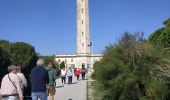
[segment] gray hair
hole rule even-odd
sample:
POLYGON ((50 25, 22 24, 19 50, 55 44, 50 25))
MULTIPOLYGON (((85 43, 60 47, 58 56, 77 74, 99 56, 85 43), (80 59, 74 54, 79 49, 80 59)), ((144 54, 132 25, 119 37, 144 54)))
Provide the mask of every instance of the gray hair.
POLYGON ((37 64, 37 66, 43 66, 44 64, 44 60, 42 59, 38 59, 37 64))
POLYGON ((17 70, 17 66, 13 65, 9 65, 11 66, 8 66, 8 71, 10 72, 14 70, 17 70))
POLYGON ((21 72, 21 66, 17 66, 17 71, 20 72, 21 72))

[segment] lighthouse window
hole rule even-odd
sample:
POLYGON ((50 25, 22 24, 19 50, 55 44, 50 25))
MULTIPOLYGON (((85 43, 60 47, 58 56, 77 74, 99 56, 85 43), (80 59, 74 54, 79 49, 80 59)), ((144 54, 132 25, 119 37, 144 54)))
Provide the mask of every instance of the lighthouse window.
POLYGON ((84 43, 82 43, 82 48, 84 48, 84 43))
POLYGON ((82 36, 84 36, 84 32, 82 32, 82 36))

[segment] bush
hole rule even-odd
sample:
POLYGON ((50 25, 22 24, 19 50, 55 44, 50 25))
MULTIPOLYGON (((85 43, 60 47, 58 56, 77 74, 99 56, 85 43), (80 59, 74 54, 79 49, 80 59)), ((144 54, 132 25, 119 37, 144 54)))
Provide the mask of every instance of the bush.
POLYGON ((96 62, 94 66, 94 78, 98 80, 102 85, 102 88, 104 88, 104 96, 103 100, 131 100, 148 99, 155 100, 156 98, 159 100, 166 100, 169 92, 168 88, 166 84, 166 83, 156 76, 150 73, 156 68, 155 64, 156 65, 162 62, 162 56, 159 56, 163 54, 160 50, 156 49, 152 44, 143 39, 143 33, 136 33, 132 34, 132 33, 125 32, 121 39, 119 40, 117 44, 106 47, 103 58, 100 62, 96 62))

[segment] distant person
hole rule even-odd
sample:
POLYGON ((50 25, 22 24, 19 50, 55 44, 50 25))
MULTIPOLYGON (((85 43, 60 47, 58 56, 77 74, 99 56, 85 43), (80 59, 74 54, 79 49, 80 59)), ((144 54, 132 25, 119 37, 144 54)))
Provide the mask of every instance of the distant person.
POLYGON ((38 98, 41 100, 47 100, 46 84, 50 83, 49 82, 49 77, 48 72, 44 67, 44 61, 43 59, 39 59, 37 62, 37 66, 32 69, 31 74, 32 91, 32 100, 38 100, 38 98))
POLYGON ((75 66, 74 70, 74 74, 76 77, 75 71, 76 73, 77 68, 75 66))
POLYGON ((77 78, 78 81, 79 79, 80 73, 80 69, 78 67, 75 71, 75 74, 77 78))
POLYGON ((87 71, 86 70, 84 65, 82 65, 81 73, 83 81, 85 79, 85 75, 87 71))
POLYGON ((21 81, 17 74, 17 67, 14 65, 10 65, 8 68, 9 73, 3 77, 1 84, 1 89, 0 89, 1 91, 0 92, 2 96, 2 100, 23 100, 23 95, 20 82, 21 81))
POLYGON ((28 87, 27 86, 27 81, 23 73, 21 73, 21 66, 17 66, 17 74, 19 77, 21 81, 21 86, 22 92, 24 92, 24 88, 28 87))
POLYGON ((67 70, 63 67, 61 70, 61 76, 62 84, 64 85, 66 81, 66 76, 67 70))
POLYGON ((48 70, 49 79, 49 83, 47 85, 47 93, 49 97, 50 95, 50 100, 54 100, 54 96, 56 92, 55 87, 55 83, 57 72, 56 74, 56 69, 54 67, 53 63, 50 62, 48 65, 48 67, 46 67, 47 72, 48 70))
POLYGON ((68 84, 70 84, 72 83, 72 70, 70 66, 67 72, 68 82, 68 84))

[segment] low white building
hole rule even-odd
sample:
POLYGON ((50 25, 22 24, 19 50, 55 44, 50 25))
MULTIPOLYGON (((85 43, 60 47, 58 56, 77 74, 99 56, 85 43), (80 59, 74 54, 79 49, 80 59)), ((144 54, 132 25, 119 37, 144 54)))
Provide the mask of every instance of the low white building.
POLYGON ((58 54, 56 55, 55 56, 55 61, 59 63, 64 62, 65 62, 65 63, 67 67, 80 68, 83 66, 81 65, 85 65, 86 68, 92 68, 94 63, 97 61, 98 61, 102 58, 102 54, 95 54, 88 56, 82 56, 74 54, 59 54, 61 55, 58 54))

